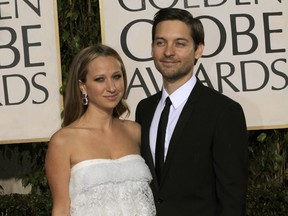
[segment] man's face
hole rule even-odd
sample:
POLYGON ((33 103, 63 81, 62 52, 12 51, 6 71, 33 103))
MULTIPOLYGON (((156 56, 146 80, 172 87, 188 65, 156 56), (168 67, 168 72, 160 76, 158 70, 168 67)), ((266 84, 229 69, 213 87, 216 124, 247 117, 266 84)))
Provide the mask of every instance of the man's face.
POLYGON ((172 82, 177 82, 184 83, 191 78, 193 71, 195 58, 200 58, 202 54, 203 49, 203 45, 199 45, 195 52, 194 40, 191 38, 190 29, 185 23, 177 20, 167 20, 159 23, 156 27, 155 37, 152 46, 152 56, 154 60, 155 67, 159 70, 163 77, 163 81, 172 82))

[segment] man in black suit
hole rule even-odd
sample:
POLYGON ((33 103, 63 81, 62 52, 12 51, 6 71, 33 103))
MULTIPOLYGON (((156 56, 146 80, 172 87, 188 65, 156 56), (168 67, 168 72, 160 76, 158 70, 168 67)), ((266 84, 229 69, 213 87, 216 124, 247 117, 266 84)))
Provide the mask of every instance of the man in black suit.
POLYGON ((248 143, 246 124, 243 110, 238 103, 214 90, 203 85, 193 74, 194 65, 201 56, 204 48, 204 31, 201 22, 185 10, 173 8, 166 8, 159 11, 155 14, 152 30, 152 54, 156 68, 161 73, 163 81, 162 91, 139 102, 136 111, 136 121, 142 125, 142 138, 141 153, 150 168, 153 178, 151 185, 153 192, 158 216, 245 216, 245 209, 248 167, 247 169, 248 153, 247 147, 248 143), (161 148, 157 136, 158 125, 165 101, 169 95, 171 102, 167 127, 161 134, 165 133, 165 142, 161 148))

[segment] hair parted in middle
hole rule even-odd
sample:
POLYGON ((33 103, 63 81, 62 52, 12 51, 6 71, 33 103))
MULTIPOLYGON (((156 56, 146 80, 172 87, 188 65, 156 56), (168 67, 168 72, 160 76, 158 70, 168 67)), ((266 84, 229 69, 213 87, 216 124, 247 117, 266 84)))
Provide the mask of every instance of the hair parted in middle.
POLYGON ((113 117, 119 118, 123 114, 127 111, 127 115, 130 115, 130 111, 128 106, 124 99, 126 94, 127 84, 127 75, 125 67, 121 57, 114 49, 106 45, 100 43, 95 45, 90 46, 83 49, 75 56, 72 62, 70 67, 67 86, 65 92, 64 109, 64 113, 63 126, 67 126, 79 118, 86 112, 87 106, 84 106, 82 102, 82 94, 79 88, 79 81, 85 84, 88 71, 88 66, 91 61, 98 57, 112 57, 119 61, 121 66, 121 71, 123 75, 124 85, 125 90, 123 96, 121 100, 113 110, 113 117))

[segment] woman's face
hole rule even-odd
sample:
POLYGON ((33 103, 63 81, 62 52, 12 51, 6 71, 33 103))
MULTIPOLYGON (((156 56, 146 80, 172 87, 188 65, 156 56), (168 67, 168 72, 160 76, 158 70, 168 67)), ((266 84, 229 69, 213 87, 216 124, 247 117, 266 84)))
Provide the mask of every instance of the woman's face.
POLYGON ((97 108, 109 111, 112 111, 117 105, 123 97, 125 89, 123 76, 123 72, 121 70, 121 65, 119 61, 115 58, 110 56, 100 56, 91 61, 88 66, 88 72, 86 78, 86 82, 84 83, 80 82, 80 88, 82 93, 87 93, 89 101, 88 107, 93 106, 97 108))

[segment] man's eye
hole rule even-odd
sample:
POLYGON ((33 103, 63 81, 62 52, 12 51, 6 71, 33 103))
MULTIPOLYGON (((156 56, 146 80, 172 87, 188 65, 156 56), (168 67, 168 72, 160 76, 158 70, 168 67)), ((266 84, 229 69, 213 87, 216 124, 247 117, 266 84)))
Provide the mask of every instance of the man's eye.
POLYGON ((162 41, 156 41, 156 45, 159 46, 163 46, 164 44, 164 42, 162 41))
POLYGON ((187 45, 183 42, 178 42, 175 44, 179 47, 183 47, 187 45))

